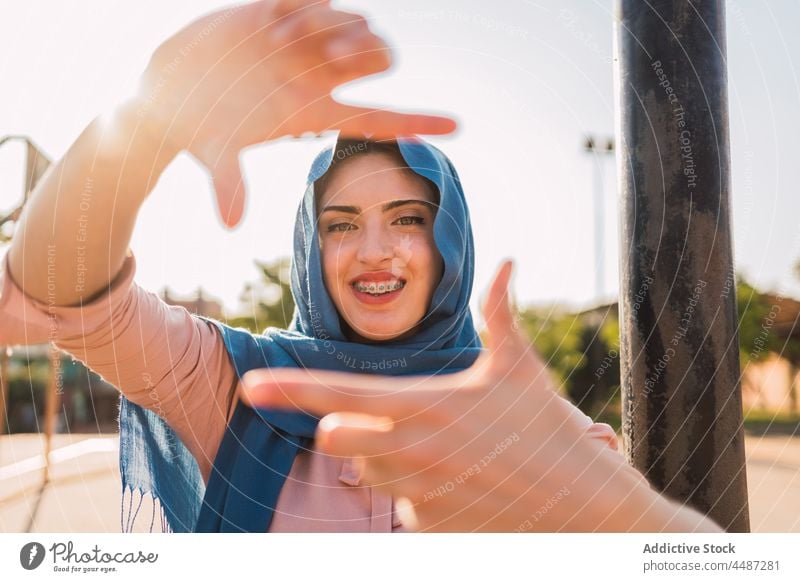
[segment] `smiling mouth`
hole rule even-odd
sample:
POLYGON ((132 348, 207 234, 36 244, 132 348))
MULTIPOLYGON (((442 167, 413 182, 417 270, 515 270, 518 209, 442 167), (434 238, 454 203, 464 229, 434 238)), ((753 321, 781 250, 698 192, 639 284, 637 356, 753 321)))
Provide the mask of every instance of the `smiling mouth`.
POLYGON ((397 291, 405 287, 406 283, 404 280, 400 279, 395 281, 381 282, 371 282, 369 283, 357 281, 352 284, 352 286, 356 291, 374 296, 380 296, 397 291))

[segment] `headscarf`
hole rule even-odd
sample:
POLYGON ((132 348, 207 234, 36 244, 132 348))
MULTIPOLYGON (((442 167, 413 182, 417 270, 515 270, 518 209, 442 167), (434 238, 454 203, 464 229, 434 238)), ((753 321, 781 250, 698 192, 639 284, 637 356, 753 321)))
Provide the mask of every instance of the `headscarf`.
MULTIPOLYGON (((203 317, 217 327, 239 378, 249 370, 259 368, 298 367, 393 375, 431 375, 457 372, 472 365, 482 350, 469 308, 474 272, 474 245, 469 213, 459 178, 449 159, 438 149, 416 136, 395 140, 408 167, 433 183, 439 191, 439 203, 433 226, 434 241, 444 263, 443 275, 415 335, 375 344, 350 342, 342 331, 340 317, 324 284, 318 239, 315 182, 330 169, 337 148, 326 148, 316 157, 309 172, 306 190, 297 212, 294 233, 294 252, 291 268, 291 289, 296 306, 288 329, 269 328, 260 335, 203 317)), ((226 429, 205 488, 193 457, 165 421, 157 415, 121 397, 120 412, 120 458, 123 487, 123 514, 125 495, 148 492, 160 501, 163 524, 171 531, 235 532, 268 530, 278 496, 299 450, 310 448, 319 418, 303 413, 248 407, 239 400, 226 429)), ((122 529, 130 529, 130 514, 122 529)))

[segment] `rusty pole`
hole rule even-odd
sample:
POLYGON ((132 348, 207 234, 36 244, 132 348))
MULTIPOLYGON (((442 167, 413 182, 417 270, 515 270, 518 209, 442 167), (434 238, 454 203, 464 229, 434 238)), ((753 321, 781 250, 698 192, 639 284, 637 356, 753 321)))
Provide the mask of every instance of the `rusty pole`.
POLYGON ((621 212, 620 293, 621 370, 623 405, 623 436, 629 460, 657 489, 704 512, 730 532, 749 531, 735 293, 732 250, 725 18, 723 1, 653 0, 616 0, 615 28, 617 122, 621 212))

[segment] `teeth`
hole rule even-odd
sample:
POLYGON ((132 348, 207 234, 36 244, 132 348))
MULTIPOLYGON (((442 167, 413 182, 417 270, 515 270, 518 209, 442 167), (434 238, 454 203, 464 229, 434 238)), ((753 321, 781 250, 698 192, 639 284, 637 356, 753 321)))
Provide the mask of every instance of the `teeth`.
POLYGON ((398 280, 393 281, 377 282, 364 283, 366 282, 356 282, 354 285, 358 291, 373 294, 381 294, 397 290, 404 287, 404 283, 398 280))

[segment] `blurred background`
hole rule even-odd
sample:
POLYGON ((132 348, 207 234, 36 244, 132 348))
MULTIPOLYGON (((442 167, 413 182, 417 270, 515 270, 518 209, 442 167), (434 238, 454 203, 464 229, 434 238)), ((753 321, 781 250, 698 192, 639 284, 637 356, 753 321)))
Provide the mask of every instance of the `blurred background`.
MULTIPOLYGON (((619 428, 618 252, 612 43, 614 14, 611 1, 508 1, 503 3, 348 0, 334 4, 364 14, 395 50, 392 70, 338 89, 341 100, 452 114, 461 123, 456 135, 431 140, 450 157, 460 175, 470 205, 476 241, 475 313, 492 273, 504 256, 516 258, 514 288, 524 330, 551 366, 564 393, 590 416, 619 428)), ((800 19, 798 2, 727 1, 733 224, 748 475, 753 531, 800 531, 800 329, 796 326, 800 312, 800 165, 800 80, 795 65, 800 59, 800 39, 792 28, 800 19)), ((168 3, 99 0, 59 3, 33 0, 11 4, 0 24, 0 141, 0 201, 0 255, 4 253, 27 188, 51 160, 60 158, 84 126, 132 90, 152 51, 162 40, 197 16, 228 3, 207 0, 168 3)), ((226 231, 218 220, 207 176, 188 156, 181 155, 164 174, 142 209, 131 247, 137 258, 137 282, 170 303, 259 332, 269 325, 285 326, 293 310, 288 275, 294 217, 313 156, 334 140, 281 140, 247 150, 243 159, 249 196, 244 222, 234 231, 226 231)), ((7 346, 0 353, 0 380, 0 531, 119 531, 120 489, 116 463, 117 391, 66 354, 54 354, 45 346, 7 346), (53 438, 45 440, 48 418, 53 438)))

